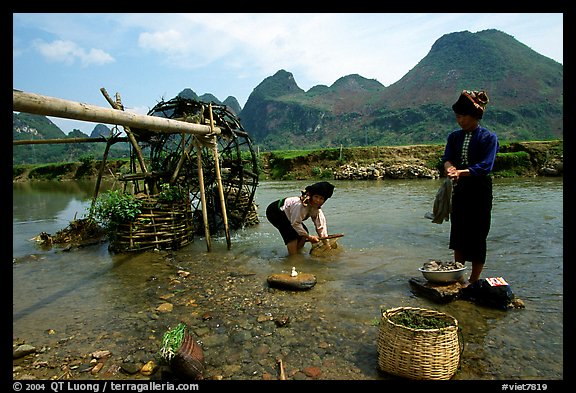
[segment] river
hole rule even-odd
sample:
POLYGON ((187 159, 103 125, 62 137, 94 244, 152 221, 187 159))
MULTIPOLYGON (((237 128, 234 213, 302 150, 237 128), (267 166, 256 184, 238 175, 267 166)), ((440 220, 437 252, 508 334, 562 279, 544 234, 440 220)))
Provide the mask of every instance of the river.
MULTIPOLYGON (((448 247, 449 223, 434 224, 423 216, 430 210, 441 180, 334 181, 335 195, 323 206, 330 233, 344 233, 338 242, 339 251, 327 257, 316 257, 305 253, 289 259, 278 232, 267 221, 264 215, 266 207, 274 199, 297 194, 309 181, 261 181, 256 194, 260 225, 232 232, 230 251, 222 238, 214 239, 210 253, 201 237, 182 249, 168 253, 153 252, 114 254, 109 252, 106 243, 65 252, 58 248, 42 249, 29 239, 42 232, 53 233, 67 226, 71 219, 83 217, 89 204, 93 186, 90 182, 57 182, 13 184, 13 336, 38 346, 82 336, 69 351, 78 356, 101 348, 106 339, 115 338, 118 352, 129 341, 147 340, 153 334, 156 346, 163 331, 149 329, 152 320, 141 315, 157 305, 149 299, 163 280, 174 276, 175 267, 199 272, 198 266, 217 266, 221 271, 247 273, 259 286, 269 274, 289 271, 293 265, 299 271, 316 275, 319 281, 312 290, 285 296, 284 300, 313 309, 323 327, 314 325, 315 334, 322 335, 322 352, 316 351, 310 362, 324 365, 324 378, 333 380, 324 357, 342 358, 354 365, 354 379, 378 379, 376 347, 377 325, 382 309, 405 306, 431 308, 447 313, 458 319, 465 345, 462 355, 462 366, 454 379, 517 380, 563 380, 563 314, 563 178, 517 178, 494 180, 494 205, 484 277, 504 277, 517 297, 525 303, 525 309, 495 310, 459 300, 446 304, 436 304, 413 293, 408 282, 411 277, 421 277, 417 269, 430 259, 451 260, 452 254, 448 247)), ((270 374, 274 356, 247 339, 235 349, 251 347, 246 357, 262 356, 263 360, 231 372, 231 355, 223 365, 214 360, 210 365, 225 379, 261 379, 266 369, 270 374)), ((210 348, 218 347, 202 325, 196 330, 204 333, 208 356, 216 354, 210 348)), ((245 327, 253 341, 260 326, 245 327)), ((260 288, 259 296, 265 300, 269 293, 260 288)), ((289 357, 290 351, 281 347, 279 351, 289 357)), ((298 318, 294 316, 292 326, 296 329, 298 318)), ((205 290, 213 295, 218 289, 205 290)), ((238 344, 237 338, 229 342, 238 344)))

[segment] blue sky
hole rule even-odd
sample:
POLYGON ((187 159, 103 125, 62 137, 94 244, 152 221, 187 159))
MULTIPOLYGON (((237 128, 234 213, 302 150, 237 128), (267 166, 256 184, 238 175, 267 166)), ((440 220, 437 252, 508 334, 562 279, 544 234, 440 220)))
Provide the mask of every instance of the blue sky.
MULTIPOLYGON (((463 31, 477 32, 487 29, 496 29, 504 32, 541 54, 563 64, 563 13, 261 13, 199 13, 195 14, 139 13, 14 13, 13 18, 13 89, 110 108, 100 91, 104 87, 112 97, 119 92, 126 110, 144 114, 159 101, 171 99, 187 87, 199 94, 210 93, 222 101, 233 95, 243 107, 254 88, 266 78, 283 69, 292 73, 298 86, 305 90, 320 84, 329 86, 341 77, 353 74, 376 80, 386 86, 395 83, 427 55, 435 41, 449 33, 463 31)), ((76 127, 88 135, 96 124, 50 117, 66 134, 76 127)))

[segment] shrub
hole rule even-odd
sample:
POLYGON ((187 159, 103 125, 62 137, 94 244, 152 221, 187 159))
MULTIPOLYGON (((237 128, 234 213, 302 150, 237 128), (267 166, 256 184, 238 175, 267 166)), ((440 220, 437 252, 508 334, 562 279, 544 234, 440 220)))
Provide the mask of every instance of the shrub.
POLYGON ((169 203, 175 202, 179 202, 184 200, 186 196, 186 191, 183 187, 176 185, 172 185, 165 183, 160 185, 161 192, 156 196, 160 202, 169 203))
POLYGON ((533 168, 530 159, 530 154, 524 151, 517 151, 519 152, 498 153, 494 164, 493 172, 499 176, 505 177, 521 175, 528 172, 533 168))
POLYGON ((133 222, 141 211, 141 202, 130 194, 121 193, 119 189, 100 194, 91 208, 90 215, 100 223, 107 231, 109 235, 112 235, 120 224, 129 222, 133 222))

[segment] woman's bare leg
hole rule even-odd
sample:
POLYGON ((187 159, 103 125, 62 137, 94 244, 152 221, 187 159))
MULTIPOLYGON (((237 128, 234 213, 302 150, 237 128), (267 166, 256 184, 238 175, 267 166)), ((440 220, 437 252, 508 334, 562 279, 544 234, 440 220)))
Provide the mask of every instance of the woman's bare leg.
MULTIPOLYGON (((463 283, 461 283, 465 286, 466 286, 478 280, 479 279, 484 266, 484 263, 472 262, 472 271, 470 277, 463 283)), ((464 264, 465 262, 464 256, 462 252, 455 250, 454 253, 454 257, 455 261, 464 264)))
POLYGON ((472 283, 478 280, 483 269, 484 265, 483 263, 472 262, 472 272, 469 278, 469 282, 472 283))
MULTIPOLYGON (((454 258, 455 262, 459 262, 463 264, 465 264, 465 261, 464 254, 458 250, 454 250, 454 258)), ((472 283, 467 279, 463 277, 460 282, 460 284, 463 286, 461 287, 466 287, 472 283)))
POLYGON ((298 243, 299 243, 298 239, 295 239, 286 244, 288 253, 290 255, 295 255, 297 254, 299 250, 298 247, 298 243))
POLYGON ((301 250, 304 246, 306 243, 306 238, 304 237, 299 237, 297 247, 298 250, 301 250))

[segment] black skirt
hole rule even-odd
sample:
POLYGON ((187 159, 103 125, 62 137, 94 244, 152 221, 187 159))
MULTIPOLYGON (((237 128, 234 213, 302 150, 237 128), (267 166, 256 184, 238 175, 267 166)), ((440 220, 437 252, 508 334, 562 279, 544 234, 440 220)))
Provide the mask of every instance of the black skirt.
POLYGON ((450 218, 451 222, 450 241, 449 248, 463 253, 465 261, 470 261, 480 263, 485 263, 487 250, 486 241, 490 229, 491 221, 491 214, 493 197, 492 188, 492 179, 487 176, 477 177, 472 176, 468 177, 461 177, 455 185, 452 198, 452 210, 450 218))
MULTIPOLYGON (((280 208, 283 204, 284 200, 282 199, 273 202, 269 204, 266 210, 266 216, 268 220, 272 225, 278 229, 282 237, 285 244, 287 244, 291 241, 298 239, 300 236, 292 226, 291 223, 286 215, 280 208)), ((308 232, 308 228, 303 224, 304 229, 308 232)))

